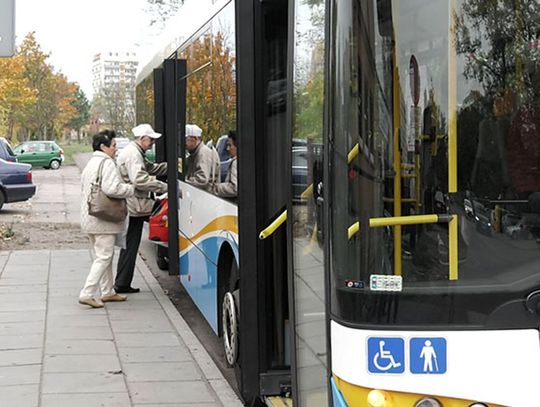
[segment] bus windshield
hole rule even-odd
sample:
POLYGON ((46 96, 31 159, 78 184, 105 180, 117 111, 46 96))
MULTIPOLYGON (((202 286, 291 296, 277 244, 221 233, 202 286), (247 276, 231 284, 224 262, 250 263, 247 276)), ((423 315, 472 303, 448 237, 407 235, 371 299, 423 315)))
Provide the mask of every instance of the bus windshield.
POLYGON ((336 319, 350 323, 368 325, 467 327, 538 327, 538 317, 527 309, 527 297, 540 287, 540 93, 539 2, 497 2, 488 8, 474 0, 420 0, 408 3, 391 0, 342 0, 335 8, 329 78, 330 102, 328 132, 330 171, 328 183, 329 207, 328 243, 331 252, 332 294, 331 312, 336 319))

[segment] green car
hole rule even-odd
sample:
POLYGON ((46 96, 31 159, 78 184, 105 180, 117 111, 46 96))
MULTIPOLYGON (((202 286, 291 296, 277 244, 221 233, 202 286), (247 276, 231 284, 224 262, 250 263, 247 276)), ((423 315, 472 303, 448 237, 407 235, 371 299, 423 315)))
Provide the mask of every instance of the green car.
POLYGON ((145 154, 147 159, 152 162, 155 162, 155 145, 153 145, 151 149, 147 150, 145 154))
POLYGON ((27 141, 29 142, 24 142, 16 146, 13 150, 16 156, 18 162, 31 164, 34 167, 41 167, 53 169, 55 170, 59 168, 64 160, 64 151, 53 141, 27 141))

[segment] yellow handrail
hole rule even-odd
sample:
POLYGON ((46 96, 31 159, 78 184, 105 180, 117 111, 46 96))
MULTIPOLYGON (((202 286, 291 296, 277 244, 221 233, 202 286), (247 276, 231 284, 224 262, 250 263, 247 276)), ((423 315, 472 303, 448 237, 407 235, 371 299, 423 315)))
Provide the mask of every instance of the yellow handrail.
POLYGON ((459 236, 458 227, 458 215, 452 215, 452 219, 449 223, 449 280, 458 280, 458 234, 459 236))
POLYGON ((310 184, 302 193, 300 196, 300 197, 302 200, 306 200, 310 197, 312 196, 313 192, 313 184, 310 184))
POLYGON ((350 164, 358 155, 360 151, 359 148, 359 144, 357 143, 350 151, 348 154, 348 164, 350 164))
POLYGON ((381 227, 403 225, 430 224, 437 223, 447 223, 451 222, 451 215, 445 215, 429 214, 427 215, 418 215, 410 216, 394 217, 372 218, 369 221, 370 227, 381 227))
POLYGON ((356 222, 348 228, 348 238, 349 240, 360 231, 360 223, 358 222, 356 222))
POLYGON ((270 236, 286 221, 287 217, 287 210, 286 210, 278 217, 266 228, 264 230, 260 232, 259 237, 260 240, 264 240, 270 236))

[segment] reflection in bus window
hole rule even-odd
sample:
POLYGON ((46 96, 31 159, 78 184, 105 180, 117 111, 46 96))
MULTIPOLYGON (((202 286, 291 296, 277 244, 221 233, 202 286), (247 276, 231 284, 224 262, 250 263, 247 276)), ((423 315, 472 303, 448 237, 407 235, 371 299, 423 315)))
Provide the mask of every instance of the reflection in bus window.
POLYGON ((337 5, 336 52, 330 79, 331 89, 330 157, 332 169, 330 193, 335 204, 331 209, 334 295, 332 299, 333 312, 352 321, 398 323, 416 321, 420 324, 464 323, 506 325, 510 321, 489 319, 491 312, 504 304, 511 285, 525 295, 540 284, 538 272, 540 235, 540 87, 538 80, 540 65, 538 42, 540 3, 531 1, 521 8, 511 2, 499 2, 493 7, 484 7, 482 1, 460 0, 450 12, 447 0, 424 0, 400 7, 397 1, 368 1, 364 6, 355 0, 345 0, 337 5), (393 308, 394 300, 383 301, 370 293, 346 288, 344 281, 368 283, 372 274, 393 274, 403 276, 402 307, 393 308), (432 223, 415 223, 401 226, 371 227, 372 219, 415 215, 445 215, 432 223), (439 295, 440 301, 421 315, 406 314, 407 302, 425 301, 431 295, 439 295), (449 216, 457 218, 458 232, 452 238, 448 222, 449 216), (450 261, 453 242, 458 246, 455 261, 450 261), (465 293, 477 293, 477 301, 469 302, 465 293))

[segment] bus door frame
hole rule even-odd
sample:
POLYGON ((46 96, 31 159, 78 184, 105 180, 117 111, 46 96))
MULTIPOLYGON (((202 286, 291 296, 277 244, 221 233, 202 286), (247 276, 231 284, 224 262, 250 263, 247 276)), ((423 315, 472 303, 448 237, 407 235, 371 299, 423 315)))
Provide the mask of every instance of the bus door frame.
POLYGON ((248 0, 236 0, 236 22, 252 22, 249 24, 237 23, 236 37, 237 51, 237 126, 239 137, 238 172, 239 197, 238 201, 239 213, 240 269, 240 326, 239 381, 242 398, 250 405, 262 396, 269 395, 276 395, 291 387, 291 375, 289 369, 275 369, 269 366, 268 358, 272 351, 269 345, 271 341, 267 336, 271 334, 267 322, 266 302, 270 301, 265 257, 269 253, 264 248, 266 243, 259 240, 259 233, 272 221, 265 216, 266 199, 264 185, 265 179, 261 164, 258 160, 264 151, 264 139, 260 136, 265 134, 266 106, 266 92, 261 63, 263 59, 264 35, 261 31, 264 20, 263 8, 276 0, 263 0, 255 2, 248 0))
POLYGON ((179 275, 179 241, 178 230, 179 226, 178 211, 178 179, 183 179, 183 172, 179 172, 179 165, 185 161, 185 147, 184 143, 186 118, 186 85, 187 65, 186 60, 177 59, 175 53, 172 57, 164 60, 162 67, 154 70, 154 83, 155 95, 154 106, 156 130, 164 134, 164 140, 156 146, 156 159, 166 159, 168 164, 167 173, 168 195, 168 250, 169 266, 168 271, 169 275, 179 275))

